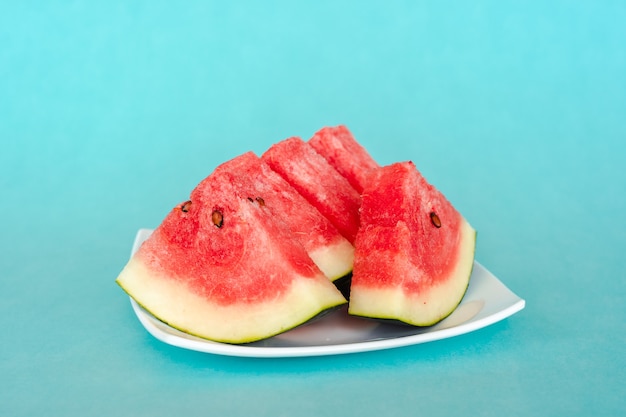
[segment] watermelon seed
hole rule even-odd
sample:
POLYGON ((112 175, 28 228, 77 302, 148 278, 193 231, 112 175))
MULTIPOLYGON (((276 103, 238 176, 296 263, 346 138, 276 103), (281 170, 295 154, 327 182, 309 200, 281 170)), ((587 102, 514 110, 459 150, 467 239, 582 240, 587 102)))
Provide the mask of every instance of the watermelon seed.
POLYGON ((265 202, 263 198, 259 197, 256 197, 256 201, 258 202, 261 207, 265 206, 265 202))
POLYGON ((249 197, 247 197, 248 201, 253 202, 254 201, 253 198, 249 197))
POLYGON ((214 210, 212 213, 212 220, 213 224, 219 228, 221 228, 223 224, 223 216, 221 212, 217 210, 214 210))
POLYGON ((441 221, 437 214, 435 212, 431 212, 430 214, 430 218, 432 223, 436 228, 440 228, 441 226, 441 221))
POLYGON ((188 212, 192 203, 190 200, 182 204, 180 208, 182 212, 188 212))

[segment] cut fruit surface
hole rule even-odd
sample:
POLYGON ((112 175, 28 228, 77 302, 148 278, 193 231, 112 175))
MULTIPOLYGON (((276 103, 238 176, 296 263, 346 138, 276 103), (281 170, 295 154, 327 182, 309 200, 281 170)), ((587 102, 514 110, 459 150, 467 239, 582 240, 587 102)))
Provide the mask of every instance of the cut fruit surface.
POLYGON ((328 219, 324 216, 287 182, 256 155, 251 152, 247 152, 228 161, 217 167, 213 175, 223 177, 222 181, 231 183, 237 190, 237 196, 261 201, 272 213, 275 218, 285 222, 295 238, 299 240, 311 258, 321 270, 330 280, 334 281, 350 273, 352 269, 354 253, 354 246, 344 237, 339 232, 328 219))
POLYGON ((440 191, 427 182, 412 162, 400 162, 381 167, 344 125, 320 129, 307 142, 295 136, 276 143, 260 156, 247 152, 221 164, 191 192, 189 200, 177 205, 132 256, 115 281, 141 306, 158 319, 183 332, 213 341, 237 344, 257 341, 282 333, 349 301, 348 313, 355 316, 398 321, 417 326, 431 326, 452 313, 465 295, 474 263, 476 232, 440 191))
POLYGON ((435 187, 428 183, 411 162, 400 162, 372 171, 362 195, 361 226, 355 242, 355 260, 351 285, 349 313, 355 315, 376 318, 396 320, 418 326, 427 326, 435 324, 450 314, 461 301, 469 283, 474 259, 476 232, 462 216, 435 187))
POLYGON ((321 155, 361 194, 366 185, 366 180, 370 171, 379 167, 379 165, 372 157, 363 146, 357 142, 352 134, 345 125, 333 127, 325 127, 316 132, 313 137, 309 139, 308 143, 321 155))
POLYGON ((295 327, 327 310, 346 303, 345 299, 314 263, 284 223, 274 218, 270 210, 258 201, 237 197, 236 187, 220 178, 209 176, 193 190, 190 200, 175 207, 133 256, 117 278, 117 283, 139 304, 160 320, 181 331, 211 340, 230 343, 245 343, 266 338, 295 327))
POLYGON ((359 194, 342 175, 337 172, 331 165, 306 142, 299 138, 293 137, 284 140, 273 145, 262 155, 262 159, 275 171, 280 175, 323 215, 329 220, 350 243, 354 242, 359 226, 359 214, 360 198, 359 194))

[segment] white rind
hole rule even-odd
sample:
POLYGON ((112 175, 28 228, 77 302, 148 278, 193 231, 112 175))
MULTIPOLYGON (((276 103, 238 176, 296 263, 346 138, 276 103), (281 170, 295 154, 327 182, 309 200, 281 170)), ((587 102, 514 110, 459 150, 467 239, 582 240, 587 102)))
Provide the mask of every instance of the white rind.
POLYGON ((349 314, 374 318, 399 320, 417 326, 430 326, 440 321, 451 313, 461 301, 468 287, 474 261, 476 233, 469 223, 463 219, 460 229, 461 234, 459 259, 454 270, 450 273, 450 278, 441 285, 429 289, 428 294, 408 294, 401 288, 374 288, 355 285, 353 280, 350 296, 349 314))
POLYGON ((308 254, 325 276, 334 281, 348 274, 352 271, 354 258, 354 246, 345 239, 340 239, 337 244, 326 246, 309 252, 308 254))
POLYGON ((231 305, 221 305, 194 294, 184 284, 185 279, 177 280, 156 273, 145 266, 140 259, 132 258, 120 274, 116 282, 140 305, 160 320, 183 332, 210 340, 228 343, 245 343, 262 339, 284 332, 305 322, 326 310, 347 302, 328 279, 295 277, 290 288, 275 299, 258 302, 242 302, 231 305))

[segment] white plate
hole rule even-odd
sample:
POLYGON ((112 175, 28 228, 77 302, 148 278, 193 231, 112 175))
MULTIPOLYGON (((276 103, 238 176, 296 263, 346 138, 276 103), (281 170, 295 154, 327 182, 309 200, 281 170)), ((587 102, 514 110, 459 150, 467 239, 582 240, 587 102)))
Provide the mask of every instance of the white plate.
MULTIPOLYGON (((423 328, 385 323, 349 316, 345 307, 328 314, 315 321, 307 323, 289 331, 265 340, 243 345, 235 345, 209 341, 180 332, 157 319, 141 307, 131 297, 131 304, 142 325, 156 338, 168 344, 182 348, 214 354, 248 357, 286 357, 330 355, 379 350, 423 343, 465 334, 498 322, 525 308, 525 302, 501 283, 498 279, 479 263, 475 262, 468 289, 461 303, 451 315, 435 326, 423 328)), ((148 229, 141 229, 137 233, 131 254, 135 252, 152 231, 148 229)))

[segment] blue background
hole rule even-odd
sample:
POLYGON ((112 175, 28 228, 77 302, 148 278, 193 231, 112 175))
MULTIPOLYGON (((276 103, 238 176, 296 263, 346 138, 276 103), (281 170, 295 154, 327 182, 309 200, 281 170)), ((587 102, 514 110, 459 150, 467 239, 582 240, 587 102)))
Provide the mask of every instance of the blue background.
POLYGON ((266 2, 61 1, 0 3, 0 415, 152 416, 179 415, 359 415, 363 416, 446 415, 618 415, 625 411, 626 288, 624 281, 626 238, 626 3, 621 1, 582 1, 510 2, 494 1, 266 2), (157 225, 217 164, 250 149, 260 153, 276 141, 295 135, 307 138, 324 125, 346 124, 380 164, 411 159, 431 182, 441 189, 479 232, 477 259, 528 303, 521 313, 480 331, 446 340, 393 350, 330 357, 262 360, 214 356, 171 347, 155 340, 138 324, 127 298, 113 281, 127 260, 136 230, 157 225))

